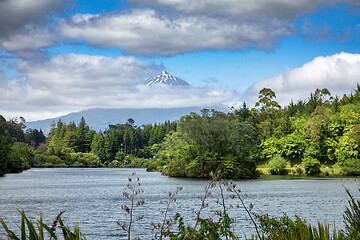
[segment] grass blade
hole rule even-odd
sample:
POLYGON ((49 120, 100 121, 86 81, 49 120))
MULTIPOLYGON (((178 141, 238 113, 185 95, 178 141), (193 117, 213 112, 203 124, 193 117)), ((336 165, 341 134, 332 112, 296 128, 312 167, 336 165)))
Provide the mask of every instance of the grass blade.
POLYGON ((57 240, 57 237, 55 233, 53 233, 55 232, 51 230, 51 228, 44 224, 45 223, 40 222, 40 226, 41 224, 43 228, 50 234, 53 239, 54 237, 54 240, 57 240))
POLYGON ((7 233, 7 235, 6 236, 13 240, 20 240, 11 230, 10 231, 6 224, 4 220, 0 217, 0 222, 7 233))

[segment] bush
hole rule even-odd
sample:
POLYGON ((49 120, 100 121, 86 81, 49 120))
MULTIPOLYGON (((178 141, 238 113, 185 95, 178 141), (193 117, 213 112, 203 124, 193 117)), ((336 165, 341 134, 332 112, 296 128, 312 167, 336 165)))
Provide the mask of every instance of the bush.
POLYGON ((122 165, 122 163, 117 160, 114 160, 108 164, 108 167, 113 168, 120 168, 122 165))
POLYGON ((315 175, 321 172, 320 169, 320 162, 316 159, 309 156, 305 158, 304 158, 302 162, 304 168, 307 175, 315 175))
POLYGON ((343 171, 345 175, 350 176, 360 176, 360 164, 359 160, 353 159, 345 161, 345 162, 342 167, 342 171, 343 171))
POLYGON ((102 167, 102 164, 99 158, 99 157, 92 153, 86 153, 79 152, 75 153, 70 153, 71 158, 71 162, 73 162, 73 165, 71 166, 78 167, 102 167))
POLYGON ((37 167, 67 167, 67 166, 64 161, 59 158, 58 156, 52 155, 46 156, 48 155, 37 154, 34 158, 34 166, 37 167))
POLYGON ((283 158, 280 156, 276 156, 270 160, 268 164, 270 169, 271 170, 269 170, 272 175, 283 175, 287 174, 286 165, 287 167, 287 161, 283 158))
POLYGON ((25 143, 17 142, 11 146, 10 151, 7 157, 8 157, 7 162, 7 172, 17 173, 30 168, 33 160, 33 154, 29 149, 25 143))

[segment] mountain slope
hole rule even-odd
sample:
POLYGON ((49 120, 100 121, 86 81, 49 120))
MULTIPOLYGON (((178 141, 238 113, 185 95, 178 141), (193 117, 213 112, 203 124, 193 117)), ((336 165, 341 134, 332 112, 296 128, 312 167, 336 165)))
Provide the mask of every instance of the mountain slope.
POLYGON ((42 129, 46 136, 49 132, 52 122, 58 122, 60 118, 61 121, 67 123, 74 122, 77 124, 80 122, 82 115, 85 119, 87 124, 93 129, 97 131, 107 129, 109 124, 124 123, 130 118, 135 119, 135 125, 140 126, 145 124, 162 123, 169 120, 172 121, 179 120, 181 116, 189 114, 191 112, 195 112, 200 113, 201 108, 197 107, 189 107, 185 108, 157 109, 100 109, 100 108, 85 110, 68 114, 57 118, 42 120, 31 122, 26 123, 27 128, 36 129, 42 129))
POLYGON ((162 72, 151 78, 149 78, 146 82, 146 86, 149 86, 157 84, 164 84, 172 87, 181 86, 190 86, 190 84, 183 80, 172 75, 165 71, 162 71, 162 72))

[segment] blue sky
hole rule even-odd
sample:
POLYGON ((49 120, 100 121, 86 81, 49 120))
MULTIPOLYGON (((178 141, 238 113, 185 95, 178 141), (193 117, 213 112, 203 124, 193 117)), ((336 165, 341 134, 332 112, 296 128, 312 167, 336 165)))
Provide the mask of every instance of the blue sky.
POLYGON ((55 0, 0 0, 0 113, 6 117, 24 116, 28 121, 54 117, 67 113, 96 107, 109 108, 164 108, 198 106, 205 107, 221 104, 240 106, 244 100, 251 108, 257 100, 259 90, 264 87, 270 87, 276 92, 278 101, 283 107, 292 100, 307 99, 316 88, 328 88, 332 94, 341 96, 350 93, 360 79, 360 3, 355 0, 218 0, 169 0, 87 1, 55 0), (143 81, 164 69, 188 82, 193 86, 185 89, 172 89, 161 86, 149 88, 144 86, 143 81))

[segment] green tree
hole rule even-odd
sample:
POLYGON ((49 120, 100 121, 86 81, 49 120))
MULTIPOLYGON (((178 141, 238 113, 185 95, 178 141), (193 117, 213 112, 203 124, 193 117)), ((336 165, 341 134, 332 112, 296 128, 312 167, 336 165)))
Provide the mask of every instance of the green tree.
POLYGON ((15 142, 11 147, 8 156, 7 167, 7 171, 10 172, 15 173, 20 172, 31 167, 33 160, 33 154, 29 149, 25 143, 19 142, 15 142))
POLYGON ((76 137, 76 142, 75 151, 77 152, 81 152, 86 153, 90 152, 91 148, 91 146, 92 138, 95 132, 91 130, 90 129, 88 125, 86 124, 85 119, 86 118, 82 117, 79 124, 77 128, 76 137))
POLYGON ((1 176, 6 173, 6 170, 8 161, 7 161, 10 150, 10 143, 7 136, 6 137, 5 132, 2 126, 3 126, 1 123, 2 119, 6 120, 0 115, 0 176, 1 176))
POLYGON ((269 88, 264 88, 259 91, 259 99, 257 103, 256 101, 255 107, 261 107, 261 111, 271 112, 272 111, 275 109, 280 109, 281 107, 277 102, 272 99, 276 99, 276 95, 274 91, 269 88))
POLYGON ((241 108, 235 110, 234 113, 235 115, 239 120, 240 121, 244 122, 247 119, 251 116, 251 112, 249 108, 247 106, 245 102, 243 102, 243 104, 241 108))
POLYGON ((104 136, 101 130, 99 133, 95 134, 91 144, 91 153, 92 153, 98 156, 102 163, 104 163, 106 160, 106 156, 104 142, 104 136))
POLYGON ((29 144, 34 147, 40 146, 39 145, 40 143, 44 143, 46 140, 46 139, 45 135, 44 135, 42 130, 40 128, 40 131, 36 129, 28 129, 25 133, 25 142, 29 144))
POLYGON ((221 170, 225 177, 251 177, 255 176, 255 165, 254 158, 257 148, 256 143, 257 139, 255 130, 250 124, 232 120, 228 120, 226 115, 216 112, 212 112, 212 115, 203 117, 195 113, 181 117, 177 126, 177 132, 167 136, 164 141, 162 150, 160 156, 160 163, 165 162, 166 173, 172 176, 208 177, 211 171, 215 172, 221 170))

